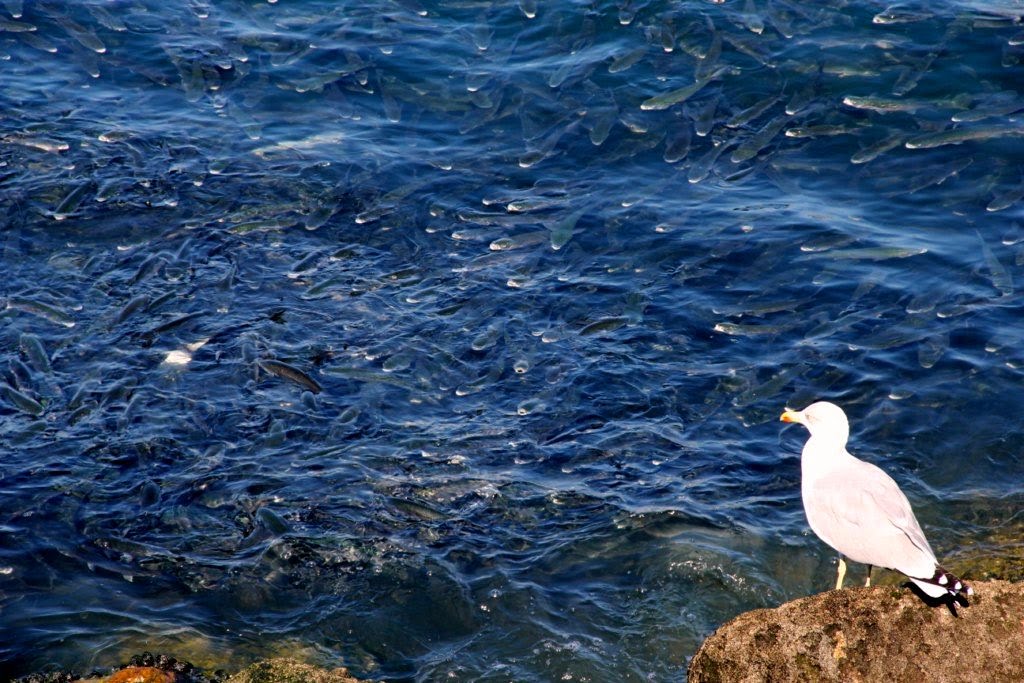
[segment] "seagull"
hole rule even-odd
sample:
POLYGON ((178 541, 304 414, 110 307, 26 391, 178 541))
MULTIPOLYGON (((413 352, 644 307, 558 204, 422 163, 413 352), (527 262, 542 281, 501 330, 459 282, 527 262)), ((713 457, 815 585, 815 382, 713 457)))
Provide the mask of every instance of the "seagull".
POLYGON ((934 598, 968 596, 974 592, 968 585, 939 565, 906 497, 892 478, 877 466, 854 457, 846 449, 849 433, 848 419, 840 407, 830 402, 817 402, 800 411, 785 409, 780 421, 803 424, 811 435, 802 449, 802 498, 807 520, 817 536, 840 554, 836 589, 841 589, 846 570, 845 558, 868 566, 868 577, 865 585, 869 587, 872 567, 879 566, 903 573, 926 594, 934 598))

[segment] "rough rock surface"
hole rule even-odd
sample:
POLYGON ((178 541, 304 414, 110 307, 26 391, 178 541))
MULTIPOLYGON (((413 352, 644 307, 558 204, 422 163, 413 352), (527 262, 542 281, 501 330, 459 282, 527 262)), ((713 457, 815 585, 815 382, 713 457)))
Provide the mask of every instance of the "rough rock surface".
POLYGON ((835 590, 786 603, 778 608, 747 611, 723 625, 702 644, 689 665, 689 683, 785 681, 894 681, 939 683, 969 681, 1024 681, 1024 584, 990 581, 970 582, 975 592, 966 607, 928 600, 907 588, 881 587, 835 590))
POLYGON ((349 676, 347 670, 343 668, 328 670, 302 663, 296 660, 284 658, 277 658, 263 661, 252 665, 240 672, 231 676, 226 683, 361 683, 356 679, 349 676))

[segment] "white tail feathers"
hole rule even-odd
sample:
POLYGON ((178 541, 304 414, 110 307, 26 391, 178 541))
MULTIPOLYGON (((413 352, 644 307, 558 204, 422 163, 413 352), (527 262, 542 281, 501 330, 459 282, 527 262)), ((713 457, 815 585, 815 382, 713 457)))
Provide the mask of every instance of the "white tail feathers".
POLYGON ((966 597, 973 594, 972 588, 956 576, 940 566, 936 566, 935 574, 929 579, 911 577, 912 581, 922 589, 929 596, 938 598, 948 595, 952 597, 962 596, 966 597))

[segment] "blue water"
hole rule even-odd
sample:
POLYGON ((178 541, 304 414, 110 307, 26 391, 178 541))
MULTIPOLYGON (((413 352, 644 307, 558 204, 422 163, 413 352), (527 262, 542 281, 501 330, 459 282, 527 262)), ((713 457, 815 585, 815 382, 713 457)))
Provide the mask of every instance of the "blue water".
POLYGON ((4 1, 0 10, 0 296, 0 674, 7 678, 44 670, 113 666, 146 649, 222 669, 283 653, 384 681, 679 680, 700 641, 731 616, 829 588, 833 554, 808 531, 799 500, 800 429, 778 424, 780 411, 823 397, 843 404, 853 421, 853 451, 884 466, 901 482, 944 564, 977 579, 986 560, 1009 554, 1022 477, 1022 266, 1024 262, 1024 4, 832 2, 533 3, 446 2, 4 1), (269 359, 289 364, 323 387, 266 370, 269 359))

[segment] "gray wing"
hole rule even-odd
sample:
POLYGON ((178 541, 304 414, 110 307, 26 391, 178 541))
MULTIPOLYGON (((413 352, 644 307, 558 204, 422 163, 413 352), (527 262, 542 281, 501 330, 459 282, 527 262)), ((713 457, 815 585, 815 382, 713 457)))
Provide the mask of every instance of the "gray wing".
POLYGON ((866 564, 894 569, 910 576, 932 576, 936 565, 935 556, 914 515, 909 502, 896 483, 878 467, 851 457, 849 461, 810 485, 804 496, 805 509, 813 530, 827 543, 851 560, 866 564))

